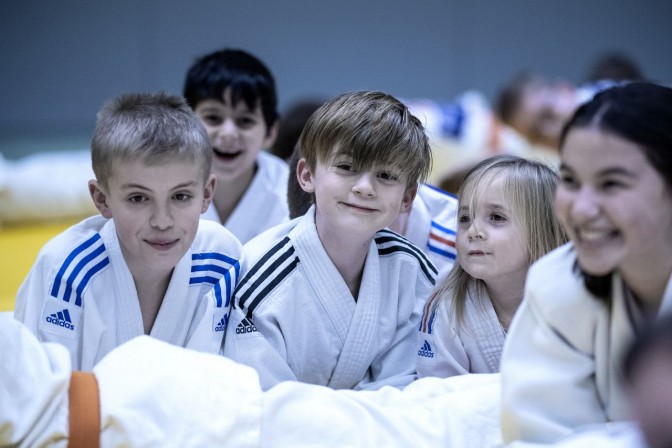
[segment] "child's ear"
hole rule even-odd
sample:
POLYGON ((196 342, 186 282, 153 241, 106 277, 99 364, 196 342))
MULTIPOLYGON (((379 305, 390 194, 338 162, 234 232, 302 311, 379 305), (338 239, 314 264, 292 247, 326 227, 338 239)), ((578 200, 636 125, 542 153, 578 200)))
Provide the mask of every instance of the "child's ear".
POLYGON ((263 148, 267 149, 272 147, 276 139, 278 134, 279 124, 279 120, 276 120, 274 124, 271 126, 263 143, 263 148))
POLYGON ((100 185, 97 180, 90 180, 88 183, 89 191, 95 206, 99 211, 104 218, 111 219, 112 217, 112 213, 107 202, 107 195, 100 185))
POLYGON ((297 163, 296 172, 297 179, 299 184, 304 191, 308 193, 314 193, 315 190, 313 182, 313 176, 305 158, 301 158, 297 163))
POLYGON ((211 172, 205 184, 204 189, 203 203, 202 204, 201 213, 204 213, 209 207, 214 197, 214 194, 216 190, 216 176, 211 172))
POLYGON ((416 196, 418 187, 416 186, 409 189, 404 193, 401 204, 400 213, 405 213, 410 211, 415 197, 416 196))

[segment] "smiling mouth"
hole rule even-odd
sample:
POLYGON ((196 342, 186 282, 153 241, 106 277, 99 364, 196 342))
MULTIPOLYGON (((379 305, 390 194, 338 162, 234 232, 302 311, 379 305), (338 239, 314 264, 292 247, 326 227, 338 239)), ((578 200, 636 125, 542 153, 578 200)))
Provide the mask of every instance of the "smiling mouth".
POLYGON ((347 203, 342 203, 346 206, 353 209, 366 212, 372 212, 376 211, 375 209, 361 206, 359 206, 355 204, 347 203))
POLYGON ((580 241, 584 243, 598 243, 610 239, 618 233, 615 231, 594 231, 577 229, 575 233, 580 241))
POLYGON ((172 248, 177 244, 179 240, 174 240, 166 241, 162 240, 152 241, 148 240, 147 243, 154 248, 160 250, 168 250, 172 248))
POLYGON ((242 154, 242 151, 230 152, 222 152, 218 150, 215 148, 213 148, 213 151, 216 158, 222 160, 228 161, 233 160, 242 154))

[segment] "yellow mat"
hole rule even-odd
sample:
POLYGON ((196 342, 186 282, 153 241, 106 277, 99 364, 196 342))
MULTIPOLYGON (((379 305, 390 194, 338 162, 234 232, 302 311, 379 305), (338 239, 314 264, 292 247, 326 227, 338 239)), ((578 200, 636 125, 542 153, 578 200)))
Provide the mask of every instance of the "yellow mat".
POLYGON ((16 292, 33 264, 40 249, 51 238, 82 219, 78 219, 54 222, 49 222, 18 224, 9 225, 0 229, 0 272, 2 276, 0 280, 0 311, 10 311, 14 309, 16 292))

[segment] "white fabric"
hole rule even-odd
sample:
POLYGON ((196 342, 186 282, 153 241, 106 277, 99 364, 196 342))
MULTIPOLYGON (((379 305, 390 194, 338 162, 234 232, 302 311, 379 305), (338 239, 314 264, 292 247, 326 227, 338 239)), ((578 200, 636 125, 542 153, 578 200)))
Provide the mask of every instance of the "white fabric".
POLYGON ((405 386, 415 378, 415 348, 421 308, 433 286, 436 270, 423 253, 403 237, 388 230, 378 231, 370 245, 363 272, 359 294, 356 301, 322 245, 314 223, 314 205, 305 215, 271 230, 244 246, 241 280, 236 290, 224 352, 227 357, 257 368, 264 389, 284 380, 296 380, 336 388, 378 388, 384 385, 405 386))
POLYGON ((94 178, 91 162, 90 150, 78 150, 38 153, 16 160, 6 160, 0 153, 0 223, 8 223, 29 220, 44 220, 86 216, 98 213, 88 192, 88 181, 94 178))
MULTIPOLYGON (((445 379, 429 378, 415 382, 402 391, 390 387, 375 391, 341 391, 295 382, 285 382, 263 393, 254 370, 221 357, 179 348, 143 335, 115 349, 94 368, 100 391, 101 425, 101 446, 208 446, 259 447, 370 446, 403 447, 413 446, 492 447, 500 442, 497 422, 499 387, 498 375, 467 375, 445 379)), ((37 446, 66 446, 68 425, 68 388, 70 373, 69 354, 58 344, 40 344, 20 323, 0 315, 0 340, 9 342, 0 346, 0 445, 37 446)))
POLYGON ((619 422, 606 425, 591 425, 585 428, 581 428, 575 433, 554 443, 548 444, 543 443, 523 442, 519 441, 506 445, 507 448, 605 448, 648 448, 638 424, 631 422, 619 422))
MULTIPOLYGON (((622 357, 635 336, 637 323, 628 310, 627 296, 621 276, 613 275, 611 306, 607 306, 587 291, 580 276, 573 270, 576 258, 570 242, 546 255, 531 266, 526 282, 525 297, 512 322, 502 356, 502 427, 505 441, 553 442, 570 434, 579 426, 626 420, 630 419, 629 408, 623 387, 621 367, 622 357)), ((659 312, 661 316, 672 307, 672 277, 668 283, 659 312)))
MULTIPOLYGON (((43 341, 57 342, 66 346, 71 353, 73 369, 88 370, 108 352, 120 344, 144 333, 143 321, 133 278, 121 252, 114 222, 98 215, 87 219, 56 236, 42 248, 35 263, 17 293, 15 316, 43 341)), ((237 279, 241 246, 237 239, 219 224, 201 220, 194 242, 176 266, 150 335, 173 344, 216 353, 220 348, 230 304, 229 299, 237 279), (220 279, 229 279, 229 289, 205 296, 220 279)))
MULTIPOLYGON (((287 187, 289 172, 288 164, 281 159, 262 150, 257 159, 257 170, 251 184, 246 191, 224 225, 233 234, 244 244, 262 232, 274 226, 289 221, 289 210, 287 202, 287 187)), ((222 223, 212 202, 207 211, 203 214, 202 218, 222 223)))
POLYGON ((453 313, 450 297, 435 297, 426 305, 418 337, 417 370, 419 377, 433 376, 444 377, 469 373, 499 373, 501 354, 505 340, 505 334, 498 319, 491 301, 487 295, 482 297, 476 295, 474 291, 470 291, 470 295, 465 303, 464 322, 459 327, 453 313))
POLYGON ((444 279, 453 266, 457 255, 455 246, 458 200, 456 196, 431 186, 423 184, 419 187, 409 215, 404 236, 421 249, 430 259, 438 270, 437 283, 444 279))

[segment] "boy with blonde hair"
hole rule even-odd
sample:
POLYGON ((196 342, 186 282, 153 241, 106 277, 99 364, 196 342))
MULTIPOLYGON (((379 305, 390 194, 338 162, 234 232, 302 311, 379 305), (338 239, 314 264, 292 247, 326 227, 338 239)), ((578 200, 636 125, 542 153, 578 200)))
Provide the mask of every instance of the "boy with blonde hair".
POLYGON ((88 370, 110 350, 135 336, 146 334, 176 345, 215 353, 219 351, 227 321, 230 291, 235 284, 241 249, 240 241, 220 225, 199 219, 212 200, 216 179, 210 171, 212 155, 208 137, 198 119, 181 97, 160 94, 126 94, 107 102, 99 113, 92 143, 92 166, 97 179, 89 181, 89 192, 100 215, 86 219, 55 237, 42 248, 34 265, 18 291, 15 316, 43 341, 58 342, 69 349, 74 369, 88 370), (230 283, 229 291, 222 291, 218 282, 223 278, 230 283))
POLYGON ((311 116, 299 140, 300 156, 297 173, 302 189, 314 195, 314 204, 305 215, 267 231, 245 245, 241 281, 236 289, 224 352, 226 356, 256 368, 264 389, 284 380, 295 380, 328 386, 335 389, 376 389, 385 385, 404 387, 416 377, 414 357, 420 309, 435 283, 436 269, 423 252, 403 237, 387 229, 401 213, 410 209, 420 181, 426 178, 431 166, 431 151, 422 125, 400 101, 382 92, 355 92, 342 95, 326 103, 311 116))

